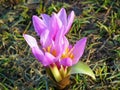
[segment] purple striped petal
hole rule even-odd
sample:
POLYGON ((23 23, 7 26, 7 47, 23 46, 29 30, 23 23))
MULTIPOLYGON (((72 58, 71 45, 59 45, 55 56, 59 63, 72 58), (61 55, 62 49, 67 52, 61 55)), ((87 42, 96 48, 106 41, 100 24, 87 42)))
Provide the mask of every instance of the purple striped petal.
POLYGON ((38 61, 42 63, 44 59, 44 53, 37 47, 32 47, 32 52, 35 57, 38 61))
POLYGON ((58 13, 59 14, 57 14, 61 21, 62 21, 63 25, 67 26, 67 16, 66 11, 63 7, 58 13))
POLYGON ((51 40, 49 36, 49 30, 46 30, 41 33, 40 42, 42 46, 43 48, 44 46, 44 48, 49 46, 51 44, 51 40))
POLYGON ((23 34, 23 36, 26 41, 31 48, 35 47, 39 47, 38 46, 37 42, 35 38, 29 35, 25 34, 23 34))
POLYGON ((49 64, 55 63, 55 57, 51 54, 47 52, 45 54, 45 58, 42 62, 43 65, 46 66, 51 65, 49 64))
POLYGON ((29 35, 25 34, 23 34, 23 36, 26 41, 31 48, 32 50, 32 52, 36 59, 38 59, 39 62, 43 62, 41 61, 44 60, 44 54, 40 49, 35 38, 29 35))
POLYGON ((75 15, 74 11, 73 11, 69 14, 68 19, 68 21, 66 29, 65 34, 69 31, 73 22, 75 15))
POLYGON ((62 27, 62 23, 58 17, 55 13, 53 13, 50 21, 51 22, 50 25, 50 37, 54 38, 52 39, 54 40, 56 36, 56 34, 62 27))
POLYGON ((41 14, 41 16, 43 20, 47 27, 49 27, 50 23, 50 21, 51 17, 49 15, 45 14, 41 14))
POLYGON ((69 58, 65 58, 63 59, 62 59, 60 63, 64 66, 72 66, 72 60, 69 58))
POLYGON ((63 34, 64 28, 63 28, 57 32, 55 40, 55 48, 57 52, 58 56, 60 56, 62 54, 63 50, 63 45, 62 44, 64 43, 63 38, 63 34))
POLYGON ((68 40, 64 35, 63 40, 63 45, 62 49, 64 50, 69 47, 69 41, 68 40))
POLYGON ((85 38, 87 37, 83 38, 78 41, 76 41, 78 42, 74 45, 73 50, 72 52, 74 56, 73 60, 73 64, 76 64, 78 62, 82 55, 83 55, 86 44, 87 38, 85 38))
POLYGON ((42 35, 40 34, 45 30, 47 26, 45 24, 39 17, 34 15, 32 18, 33 22, 34 28, 38 35, 42 35))

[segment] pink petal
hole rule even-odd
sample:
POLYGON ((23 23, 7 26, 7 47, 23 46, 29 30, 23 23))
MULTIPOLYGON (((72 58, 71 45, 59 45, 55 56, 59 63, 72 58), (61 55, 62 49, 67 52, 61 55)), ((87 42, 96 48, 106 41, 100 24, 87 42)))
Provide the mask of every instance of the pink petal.
POLYGON ((40 34, 45 30, 47 26, 45 24, 39 17, 34 15, 32 18, 33 22, 34 28, 38 35, 42 35, 40 34))
POLYGON ((32 47, 32 52, 35 57, 38 61, 42 63, 44 59, 44 53, 37 47, 32 47))
POLYGON ((23 36, 26 41, 31 48, 35 47, 39 47, 38 46, 37 42, 35 38, 29 35, 25 34, 23 34, 23 36))
POLYGON ((62 8, 58 13, 58 17, 59 17, 63 24, 64 25, 66 26, 67 24, 67 16, 66 12, 64 8, 62 8))
POLYGON ((64 66, 72 66, 72 60, 69 58, 65 58, 63 59, 62 59, 60 63, 64 66))
POLYGON ((46 30, 41 33, 40 42, 42 46, 43 48, 44 46, 44 48, 49 46, 51 44, 50 40, 51 41, 50 37, 49 36, 49 30, 46 29, 46 30))
POLYGON ((73 22, 75 15, 74 11, 73 11, 69 14, 68 19, 68 21, 66 29, 65 34, 69 31, 73 22))
POLYGON ((76 41, 78 42, 74 45, 73 50, 72 52, 74 56, 73 63, 74 64, 76 64, 78 62, 82 55, 83 55, 86 44, 87 38, 85 38, 87 37, 83 38, 78 41, 76 41))
POLYGON ((58 17, 54 12, 53 14, 50 21, 50 36, 54 39, 56 37, 56 33, 62 28, 62 23, 58 17))
POLYGON ((45 14, 41 14, 41 16, 45 24, 48 26, 50 25, 50 21, 51 17, 49 15, 45 14))
POLYGON ((25 34, 23 34, 23 36, 26 41, 31 48, 32 50, 32 52, 36 59, 38 59, 38 61, 42 62, 42 61, 44 58, 44 54, 40 49, 35 38, 29 35, 25 34))
POLYGON ((62 44, 64 43, 63 38, 63 34, 64 28, 63 28, 57 32, 55 39, 55 48, 57 52, 57 55, 60 56, 62 54, 63 50, 63 45, 62 44))
POLYGON ((45 58, 42 62, 43 65, 46 66, 50 65, 51 64, 56 62, 55 59, 55 57, 51 54, 47 52, 45 54, 45 58))
POLYGON ((64 44, 63 42, 64 47, 63 45, 64 50, 69 47, 69 43, 68 39, 64 36, 63 38, 64 44))
POLYGON ((69 43, 68 39, 64 36, 63 39, 63 41, 61 41, 61 45, 60 45, 62 49, 61 52, 61 53, 65 53, 67 48, 69 48, 69 43))

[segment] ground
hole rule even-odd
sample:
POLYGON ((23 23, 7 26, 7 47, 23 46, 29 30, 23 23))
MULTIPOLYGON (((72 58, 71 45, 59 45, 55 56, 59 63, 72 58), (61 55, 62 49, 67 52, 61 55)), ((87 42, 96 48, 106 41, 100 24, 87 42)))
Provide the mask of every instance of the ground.
POLYGON ((55 90, 49 79, 46 74, 45 70, 44 70, 42 65, 35 59, 31 52, 30 48, 25 41, 22 35, 26 33, 36 37, 36 34, 33 27, 31 17, 32 19, 32 15, 39 15, 42 13, 46 13, 50 15, 53 12, 58 12, 62 6, 63 7, 66 8, 67 13, 70 13, 71 10, 75 11, 76 16, 73 24, 70 31, 67 35, 72 45, 78 40, 83 37, 87 37, 87 45, 84 54, 80 60, 88 64, 94 72, 96 77, 96 81, 92 80, 91 78, 86 75, 78 74, 71 76, 71 84, 69 90, 120 90, 120 7, 119 9, 120 4, 120 0, 55 0, 43 0, 45 1, 39 0, 1 0, 0 3, 0 59, 0 90, 55 90))

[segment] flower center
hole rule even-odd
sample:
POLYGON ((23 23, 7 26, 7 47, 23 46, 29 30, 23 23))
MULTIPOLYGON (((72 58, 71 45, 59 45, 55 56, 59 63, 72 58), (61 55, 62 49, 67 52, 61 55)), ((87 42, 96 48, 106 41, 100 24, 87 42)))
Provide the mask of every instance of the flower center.
POLYGON ((74 56, 72 52, 72 50, 71 50, 68 48, 67 48, 64 53, 63 53, 61 58, 64 59, 62 58, 67 58, 68 57, 72 59, 74 58, 74 56))
MULTIPOLYGON (((63 54, 61 55, 61 59, 68 58, 68 57, 72 59, 74 58, 74 56, 72 52, 73 48, 71 49, 67 48, 63 54)), ((57 53, 55 49, 52 49, 51 45, 46 48, 44 48, 42 49, 46 52, 52 53, 51 54, 56 57, 57 55, 57 53)))
POLYGON ((46 48, 43 48, 44 51, 47 52, 51 53, 53 56, 57 56, 57 53, 55 49, 52 50, 51 47, 51 45, 46 48))

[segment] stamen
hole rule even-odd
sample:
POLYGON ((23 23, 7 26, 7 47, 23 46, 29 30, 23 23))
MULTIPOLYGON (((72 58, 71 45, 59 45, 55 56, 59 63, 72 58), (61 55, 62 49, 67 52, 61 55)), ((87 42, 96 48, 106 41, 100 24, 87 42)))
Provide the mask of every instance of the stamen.
POLYGON ((52 50, 52 55, 57 56, 56 50, 52 50))
POLYGON ((65 53, 63 53, 61 58, 63 59, 64 58, 70 57, 72 60, 74 57, 73 53, 72 55, 73 48, 70 50, 68 47, 65 51, 65 53))
POLYGON ((74 55, 71 53, 69 57, 72 59, 74 58, 74 55))
POLYGON ((50 52, 51 46, 48 46, 47 49, 48 52, 50 52))

